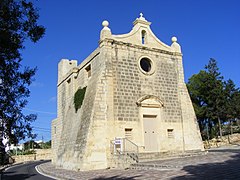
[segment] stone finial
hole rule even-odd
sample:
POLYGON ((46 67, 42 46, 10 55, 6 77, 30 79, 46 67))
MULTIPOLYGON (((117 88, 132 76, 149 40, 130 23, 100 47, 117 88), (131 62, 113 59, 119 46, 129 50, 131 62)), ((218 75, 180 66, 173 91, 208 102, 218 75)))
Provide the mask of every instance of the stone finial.
POLYGON ((176 42, 177 42, 177 38, 176 37, 172 37, 172 39, 171 39, 173 43, 176 42))
POLYGON ((102 22, 102 26, 106 29, 107 28, 110 29, 108 28, 109 22, 107 20, 105 20, 102 22))
POLYGON ((177 42, 177 38, 175 37, 173 37, 171 38, 172 42, 171 49, 172 47, 173 51, 180 53, 181 53, 181 47, 177 42))
POLYGON ((145 21, 147 20, 143 17, 143 13, 140 13, 140 15, 139 19, 141 20, 145 20, 145 21))
POLYGON ((139 18, 135 18, 137 19, 133 22, 134 27, 136 24, 143 24, 148 26, 152 23, 150 22, 148 22, 143 15, 143 13, 140 13, 140 17, 139 18))
POLYGON ((111 35, 111 31, 109 27, 107 26, 109 26, 109 22, 106 20, 105 19, 102 23, 103 29, 101 31, 100 38, 101 40, 107 37, 110 37, 111 35))

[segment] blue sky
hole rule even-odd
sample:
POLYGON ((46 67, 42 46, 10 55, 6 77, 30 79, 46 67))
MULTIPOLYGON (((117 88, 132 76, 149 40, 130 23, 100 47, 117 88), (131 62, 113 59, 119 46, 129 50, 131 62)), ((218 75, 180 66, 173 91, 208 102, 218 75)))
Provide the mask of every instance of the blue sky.
POLYGON ((30 87, 31 95, 29 99, 29 103, 24 111, 27 113, 38 113, 38 118, 33 125, 38 135, 38 139, 51 140, 50 130, 51 122, 57 115, 56 105, 57 87, 57 65, 61 58, 76 59, 79 63, 85 58, 97 47, 103 20, 108 20, 110 28, 113 34, 121 34, 128 33, 132 28, 132 22, 138 17, 141 11, 147 20, 152 22, 151 29, 160 40, 169 45, 171 44, 171 37, 176 36, 182 48, 185 77, 186 82, 192 75, 199 72, 208 62, 210 58, 214 58, 218 61, 218 65, 222 74, 226 79, 231 78, 240 88, 239 66, 240 68, 240 13, 239 9, 240 5, 240 1, 236 0, 203 0, 199 1, 189 0, 173 0, 169 1, 159 0, 123 0, 119 1, 113 0, 90 0, 86 1, 72 0, 67 1, 61 0, 35 0, 34 3, 39 8, 40 18, 40 23, 46 27, 46 34, 38 43, 34 44, 29 41, 25 43, 25 49, 22 53, 24 59, 22 64, 32 67, 38 66, 38 70, 34 81, 30 87))

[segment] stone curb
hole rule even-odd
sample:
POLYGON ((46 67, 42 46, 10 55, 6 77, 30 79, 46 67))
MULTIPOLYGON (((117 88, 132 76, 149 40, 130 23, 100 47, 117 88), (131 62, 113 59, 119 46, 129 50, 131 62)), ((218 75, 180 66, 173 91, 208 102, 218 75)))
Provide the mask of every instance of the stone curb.
MULTIPOLYGON (((36 171, 40 174, 47 177, 54 179, 59 180, 58 178, 60 177, 56 177, 56 173, 55 175, 53 172, 51 176, 48 171, 48 174, 44 173, 44 169, 43 171, 41 167, 40 166, 40 165, 36 165, 38 166, 35 166, 36 171)), ((63 179, 62 176, 61 179, 63 179)))
POLYGON ((7 166, 0 167, 0 173, 4 171, 6 168, 10 167, 10 165, 5 165, 7 166))
POLYGON ((12 167, 23 164, 23 162, 19 163, 11 164, 9 164, 2 167, 0 167, 0 172, 2 172, 6 169, 12 167))
POLYGON ((23 163, 15 163, 17 164, 13 164, 9 165, 9 164, 2 167, 0 167, 0 180, 2 179, 3 171, 4 171, 8 168, 10 168, 21 164, 23 163))
POLYGON ((44 163, 37 166, 36 167, 40 174, 45 175, 43 176, 48 176, 55 179, 67 180, 72 179, 67 177, 66 178, 66 174, 65 176, 60 174, 57 174, 47 169, 42 167, 43 166, 48 163, 50 163, 48 162, 46 163, 44 163))

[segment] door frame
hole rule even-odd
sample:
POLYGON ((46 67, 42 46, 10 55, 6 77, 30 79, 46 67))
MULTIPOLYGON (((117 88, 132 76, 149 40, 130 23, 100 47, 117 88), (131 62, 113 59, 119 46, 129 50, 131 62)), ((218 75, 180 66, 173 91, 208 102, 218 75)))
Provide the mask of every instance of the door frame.
MULTIPOLYGON (((153 115, 157 117, 157 127, 158 131, 156 132, 157 134, 157 138, 156 142, 158 145, 158 153, 160 150, 160 129, 162 118, 162 110, 164 106, 163 102, 157 97, 152 95, 146 95, 142 97, 137 101, 137 104, 139 108, 139 114, 140 124, 142 131, 142 143, 143 151, 145 151, 144 147, 145 147, 144 127, 143 116, 144 115, 153 115)), ((147 151, 145 152, 149 152, 151 151, 147 151)))

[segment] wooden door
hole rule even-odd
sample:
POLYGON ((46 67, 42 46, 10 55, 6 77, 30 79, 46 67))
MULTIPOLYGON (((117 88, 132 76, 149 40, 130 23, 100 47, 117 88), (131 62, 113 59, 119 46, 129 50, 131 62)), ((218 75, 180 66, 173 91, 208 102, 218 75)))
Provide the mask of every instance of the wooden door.
POLYGON ((143 115, 144 134, 144 139, 145 151, 154 152, 155 152, 159 151, 158 147, 157 134, 157 116, 155 115, 143 115))

